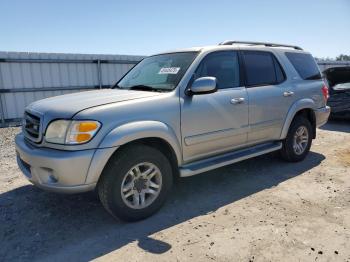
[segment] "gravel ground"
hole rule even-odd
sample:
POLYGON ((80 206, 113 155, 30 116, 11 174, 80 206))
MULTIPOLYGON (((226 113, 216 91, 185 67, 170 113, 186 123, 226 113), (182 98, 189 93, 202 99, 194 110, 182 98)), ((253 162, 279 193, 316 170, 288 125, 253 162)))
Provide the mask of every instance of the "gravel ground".
POLYGON ((109 261, 314 261, 350 261, 350 122, 331 122, 318 131, 318 135, 306 160, 295 164, 283 162, 273 154, 259 157, 193 177, 182 179, 176 184, 169 200, 159 213, 147 220, 128 224, 114 221, 105 211, 92 193, 73 195, 61 195, 42 191, 29 184, 22 176, 16 165, 13 139, 19 128, 0 128, 0 261, 85 261, 94 259, 109 261))

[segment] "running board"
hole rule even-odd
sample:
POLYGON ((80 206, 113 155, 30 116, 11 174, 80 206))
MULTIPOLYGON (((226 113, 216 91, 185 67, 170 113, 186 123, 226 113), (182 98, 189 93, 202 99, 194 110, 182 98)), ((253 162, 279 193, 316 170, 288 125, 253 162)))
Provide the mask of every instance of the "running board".
POLYGON ((278 150, 282 148, 282 142, 275 142, 273 143, 266 143, 232 152, 202 160, 197 161, 183 166, 179 169, 181 177, 186 177, 194 175, 234 163, 254 157, 278 150))

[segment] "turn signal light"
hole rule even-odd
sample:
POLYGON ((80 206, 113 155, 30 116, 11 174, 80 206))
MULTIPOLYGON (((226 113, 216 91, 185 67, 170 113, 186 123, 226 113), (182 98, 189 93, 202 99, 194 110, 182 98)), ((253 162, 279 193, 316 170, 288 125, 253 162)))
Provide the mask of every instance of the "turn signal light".
POLYGON ((90 135, 92 134, 86 133, 79 133, 81 134, 76 134, 75 137, 75 141, 78 143, 82 143, 90 140, 92 136, 90 135))
POLYGON ((78 132, 88 132, 96 130, 98 128, 98 124, 95 122, 83 122, 78 125, 78 132))

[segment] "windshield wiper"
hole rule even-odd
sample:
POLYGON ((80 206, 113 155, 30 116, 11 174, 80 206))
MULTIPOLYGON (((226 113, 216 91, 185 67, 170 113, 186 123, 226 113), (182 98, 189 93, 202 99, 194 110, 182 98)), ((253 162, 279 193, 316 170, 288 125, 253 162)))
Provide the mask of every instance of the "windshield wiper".
POLYGON ((164 91, 164 89, 156 88, 150 86, 144 85, 134 85, 136 86, 132 86, 127 89, 132 90, 148 91, 156 91, 160 92, 164 91))

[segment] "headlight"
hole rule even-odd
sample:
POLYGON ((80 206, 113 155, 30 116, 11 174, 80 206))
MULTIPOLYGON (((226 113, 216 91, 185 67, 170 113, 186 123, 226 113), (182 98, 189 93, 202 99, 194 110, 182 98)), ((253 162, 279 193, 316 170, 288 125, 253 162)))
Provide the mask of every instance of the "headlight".
POLYGON ((65 120, 57 120, 50 123, 46 131, 45 138, 47 142, 59 144, 80 144, 85 143, 91 140, 97 132, 101 126, 100 122, 88 120, 84 121, 80 121, 73 120, 75 121, 65 120))

